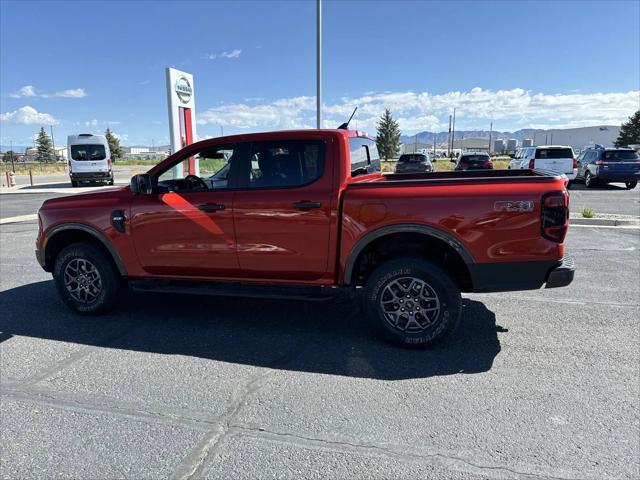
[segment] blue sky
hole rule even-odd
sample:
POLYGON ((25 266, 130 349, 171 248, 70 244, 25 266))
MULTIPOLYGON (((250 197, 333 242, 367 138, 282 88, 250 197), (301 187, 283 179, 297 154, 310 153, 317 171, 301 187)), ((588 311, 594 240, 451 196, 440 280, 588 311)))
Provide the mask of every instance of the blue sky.
MULTIPOLYGON (((97 2, 38 2, 1 0, 0 144, 28 144, 39 126, 52 124, 59 140, 74 132, 103 131, 109 125, 127 145, 169 143, 164 68, 170 65, 194 74, 199 137, 218 136, 222 124, 225 133, 313 127, 315 119, 315 1, 253 2, 97 2)), ((365 1, 343 2, 324 0, 324 97, 326 126, 336 126, 358 105, 357 127, 373 131, 380 112, 389 106, 405 133, 446 129, 449 112, 457 107, 457 129, 488 129, 491 119, 496 130, 514 130, 526 127, 564 127, 619 123, 640 107, 640 2, 523 2, 407 2, 365 1)))

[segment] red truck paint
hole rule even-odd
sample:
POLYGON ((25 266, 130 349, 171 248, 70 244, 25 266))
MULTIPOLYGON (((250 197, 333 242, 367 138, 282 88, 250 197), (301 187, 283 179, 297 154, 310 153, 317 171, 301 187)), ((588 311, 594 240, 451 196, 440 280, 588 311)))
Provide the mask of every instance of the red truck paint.
MULTIPOLYGON (((97 238, 111 253, 121 274, 130 279, 144 278, 230 280, 253 283, 336 286, 354 284, 353 272, 348 272, 354 261, 353 256, 364 240, 381 232, 405 229, 440 235, 475 269, 483 266, 562 263, 565 245, 541 237, 541 197, 549 191, 566 192, 564 178, 546 176, 525 179, 516 177, 493 181, 480 172, 466 172, 455 178, 442 178, 435 174, 406 175, 404 180, 375 173, 352 178, 350 174, 349 138, 359 134, 346 130, 302 130, 231 136, 207 140, 189 145, 147 172, 152 176, 179 158, 186 158, 204 147, 223 144, 269 140, 319 139, 325 142, 325 168, 322 177, 307 186, 290 188, 202 191, 141 195, 133 195, 129 187, 104 189, 99 192, 46 200, 39 212, 42 228, 37 240, 38 259, 45 269, 51 272, 53 259, 47 255, 47 246, 59 232, 81 231, 97 238), (532 211, 497 211, 495 204, 501 202, 533 202, 532 211), (124 212, 126 220, 124 234, 111 225, 111 213, 116 210, 124 212), (321 202, 321 208, 305 211, 291 208, 292 203, 301 201, 321 202), (225 210, 208 213, 194 207, 203 203, 225 204, 225 210)), ((502 290, 473 284, 471 290, 502 290)))

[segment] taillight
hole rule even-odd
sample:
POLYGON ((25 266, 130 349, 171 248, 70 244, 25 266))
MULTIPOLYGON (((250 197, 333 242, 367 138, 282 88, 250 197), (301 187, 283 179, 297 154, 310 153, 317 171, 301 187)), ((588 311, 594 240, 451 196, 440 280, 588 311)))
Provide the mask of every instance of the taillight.
POLYGON ((541 208, 541 233, 544 238, 555 242, 562 243, 568 230, 569 210, 569 197, 567 191, 556 191, 547 193, 542 197, 541 208))
POLYGON ((493 166, 493 164, 491 160, 489 160, 484 162, 484 166, 488 168, 492 168, 493 166))
POLYGON ((575 158, 573 158, 573 167, 571 168, 576 169, 577 169, 577 159, 575 158))
POLYGON ((529 169, 534 169, 535 163, 535 159, 530 159, 529 164, 529 169))
POLYGON ((70 161, 68 161, 69 174, 70 173, 72 172, 72 166, 70 161))
POLYGON ((111 170, 112 168, 112 160, 110 159, 106 160, 108 161, 108 169, 111 170))
POLYGON ((597 165, 599 165, 603 164, 603 161, 599 159, 600 160, 596 160, 594 163, 597 165))

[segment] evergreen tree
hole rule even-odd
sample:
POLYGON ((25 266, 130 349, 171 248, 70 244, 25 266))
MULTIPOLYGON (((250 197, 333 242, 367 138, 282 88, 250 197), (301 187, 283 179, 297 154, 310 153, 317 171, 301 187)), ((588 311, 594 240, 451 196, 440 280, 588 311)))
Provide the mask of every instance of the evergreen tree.
POLYGON ((122 157, 123 153, 120 144, 119 139, 111 132, 108 127, 105 133, 105 137, 108 143, 109 148, 111 155, 111 159, 114 160, 122 157))
POLYGON ((618 137, 614 143, 615 147, 621 147, 640 144, 640 110, 638 110, 630 117, 628 122, 622 124, 620 130, 618 137))
POLYGON ((52 144, 51 138, 47 134, 43 126, 41 129, 36 140, 36 161, 45 162, 45 163, 50 160, 55 160, 54 150, 52 144))
POLYGON ((378 151, 381 157, 385 159, 393 158, 400 152, 400 131, 399 124, 393 119, 389 109, 385 109, 385 111, 377 125, 377 133, 376 142, 378 151))

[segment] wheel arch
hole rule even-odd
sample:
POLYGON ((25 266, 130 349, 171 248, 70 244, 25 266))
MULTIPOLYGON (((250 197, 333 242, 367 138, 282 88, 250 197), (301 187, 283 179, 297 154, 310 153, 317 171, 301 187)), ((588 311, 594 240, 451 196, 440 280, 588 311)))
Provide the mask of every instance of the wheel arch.
POLYGON ((69 223, 53 227, 46 235, 46 242, 44 245, 44 254, 45 270, 52 271, 55 258, 64 247, 72 243, 86 241, 96 244, 103 249, 113 262, 121 276, 126 277, 127 273, 126 268, 118 252, 108 237, 95 228, 85 224, 77 223, 69 223))
POLYGON ((467 248, 451 234, 438 228, 430 226, 417 224, 397 224, 379 228, 365 235, 357 241, 351 250, 345 263, 343 282, 347 285, 356 285, 358 272, 367 251, 373 249, 382 244, 396 241, 401 242, 408 242, 414 245, 416 241, 431 247, 422 253, 427 256, 436 249, 449 254, 453 254, 454 260, 458 266, 466 271, 460 273, 467 276, 468 282, 472 281, 468 266, 476 263, 474 258, 467 248))

